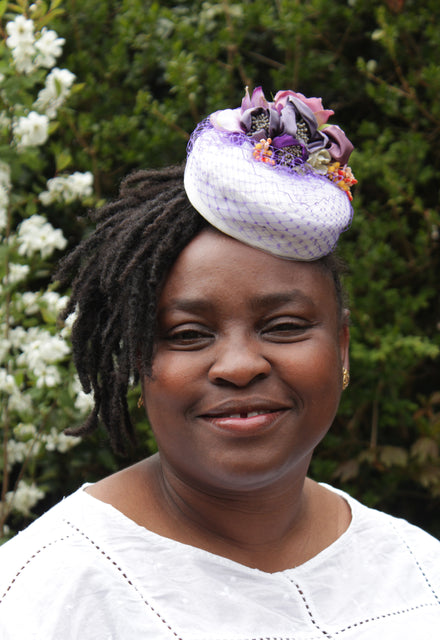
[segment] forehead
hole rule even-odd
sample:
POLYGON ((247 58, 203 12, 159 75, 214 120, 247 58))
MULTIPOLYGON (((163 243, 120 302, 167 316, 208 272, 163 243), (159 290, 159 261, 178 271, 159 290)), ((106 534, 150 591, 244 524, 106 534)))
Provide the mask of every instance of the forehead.
POLYGON ((337 307, 334 284, 330 273, 315 263, 294 261, 279 258, 255 248, 246 245, 215 230, 205 229, 189 243, 179 256, 166 279, 159 302, 159 307, 168 306, 176 299, 193 298, 215 300, 226 302, 234 297, 246 301, 259 297, 296 292, 307 296, 318 306, 326 306, 331 310, 337 307))

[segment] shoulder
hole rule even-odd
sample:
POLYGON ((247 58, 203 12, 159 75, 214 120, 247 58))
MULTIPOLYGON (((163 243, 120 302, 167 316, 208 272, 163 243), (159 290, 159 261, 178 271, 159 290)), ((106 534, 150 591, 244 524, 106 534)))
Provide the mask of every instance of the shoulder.
POLYGON ((123 611, 127 606, 135 610, 142 601, 141 595, 124 564, 125 521, 107 505, 103 505, 80 490, 54 507, 25 530, 0 548, 0 637, 6 639, 25 638, 88 638, 129 637, 126 631, 117 630, 129 627, 136 638, 135 619, 127 625, 123 611), (78 621, 77 611, 81 611, 80 619, 89 621, 87 633, 71 627, 72 621, 78 621), (18 620, 20 620, 19 636, 15 636, 18 620), (26 616, 21 619, 20 612, 26 609, 26 616), (120 608, 115 607, 115 601, 121 604, 120 608))
POLYGON ((431 594, 440 605, 440 541, 423 530, 405 520, 366 506, 344 492, 337 491, 348 503, 352 512, 352 522, 346 533, 342 537, 340 547, 358 568, 371 576, 380 572, 385 582, 397 584, 402 581, 401 587, 406 584, 409 592, 411 585, 419 585, 427 594, 431 594))
POLYGON ((65 572, 69 571, 69 576, 80 571, 80 566, 89 564, 90 556, 96 555, 93 550, 93 540, 84 531, 82 525, 87 518, 87 505, 83 503, 82 492, 77 492, 54 507, 0 548, 0 562, 2 569, 0 577, 0 608, 22 588, 41 590, 41 577, 45 575, 44 586, 56 590, 65 577, 65 572))

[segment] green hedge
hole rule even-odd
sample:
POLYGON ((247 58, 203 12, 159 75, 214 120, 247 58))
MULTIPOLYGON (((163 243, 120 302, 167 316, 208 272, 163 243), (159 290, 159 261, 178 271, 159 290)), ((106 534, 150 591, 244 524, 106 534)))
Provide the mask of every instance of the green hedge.
MULTIPOLYGON (((63 63, 75 73, 82 88, 72 97, 58 136, 70 149, 72 168, 93 171, 98 196, 104 200, 115 196, 120 178, 134 168, 160 166, 184 160, 187 140, 196 122, 215 109, 239 105, 245 87, 263 86, 267 95, 288 88, 323 97, 324 105, 336 111, 335 121, 348 133, 356 148, 351 164, 359 183, 355 190, 355 216, 352 229, 343 236, 340 251, 350 266, 346 281, 351 310, 351 385, 344 395, 336 425, 320 447, 312 465, 312 476, 347 489, 366 503, 406 517, 440 536, 439 500, 440 496, 440 303, 439 292, 440 257, 439 206, 440 162, 440 39, 438 35, 440 4, 434 0, 419 2, 408 0, 291 1, 156 2, 95 0, 65 0, 66 14, 53 25, 66 40, 63 63)), ((141 420, 140 449, 128 460, 115 460, 100 435, 72 450, 69 471, 60 482, 54 475, 52 501, 83 480, 98 477, 155 449, 146 422, 141 420)), ((73 223, 70 210, 61 222, 73 245, 87 229, 85 223, 73 223)))

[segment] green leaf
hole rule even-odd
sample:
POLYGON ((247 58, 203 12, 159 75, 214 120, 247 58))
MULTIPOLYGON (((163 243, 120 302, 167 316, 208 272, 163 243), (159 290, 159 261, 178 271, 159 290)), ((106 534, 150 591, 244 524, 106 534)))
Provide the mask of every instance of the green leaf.
POLYGON ((8 4, 8 0, 1 0, 0 3, 0 18, 2 18, 7 8, 8 4))
POLYGON ((56 155, 56 169, 57 173, 64 171, 64 170, 72 164, 72 157, 70 153, 68 152, 61 152, 56 155))

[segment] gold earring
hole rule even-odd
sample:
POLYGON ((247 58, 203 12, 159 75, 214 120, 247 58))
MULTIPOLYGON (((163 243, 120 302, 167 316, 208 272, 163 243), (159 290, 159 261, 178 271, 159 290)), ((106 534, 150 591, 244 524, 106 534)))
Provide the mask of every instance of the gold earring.
POLYGON ((137 407, 140 409, 143 405, 144 404, 143 399, 143 395, 141 394, 139 398, 137 403, 137 407))
POLYGON ((350 380, 350 375, 348 370, 344 367, 342 369, 343 378, 342 383, 342 390, 344 390, 348 387, 350 380))

